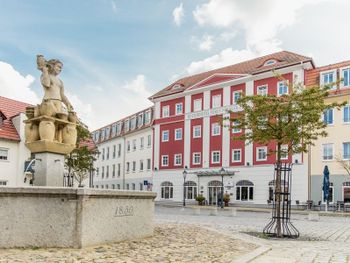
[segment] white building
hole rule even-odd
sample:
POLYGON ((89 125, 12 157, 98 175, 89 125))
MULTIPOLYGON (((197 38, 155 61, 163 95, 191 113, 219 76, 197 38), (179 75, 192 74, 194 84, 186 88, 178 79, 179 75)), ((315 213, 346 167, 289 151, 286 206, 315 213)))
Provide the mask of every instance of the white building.
POLYGON ((96 170, 93 183, 95 188, 112 189, 139 190, 151 190, 152 186, 152 146, 153 144, 152 137, 153 108, 147 109, 110 124, 93 132, 92 136, 98 148, 99 154, 98 158, 94 165, 96 170))
POLYGON ((24 184, 24 171, 25 163, 30 157, 30 152, 26 147, 24 143, 25 142, 24 135, 24 125, 23 121, 27 118, 24 113, 26 107, 31 105, 25 103, 6 98, 0 96, 0 186, 20 186, 24 184))

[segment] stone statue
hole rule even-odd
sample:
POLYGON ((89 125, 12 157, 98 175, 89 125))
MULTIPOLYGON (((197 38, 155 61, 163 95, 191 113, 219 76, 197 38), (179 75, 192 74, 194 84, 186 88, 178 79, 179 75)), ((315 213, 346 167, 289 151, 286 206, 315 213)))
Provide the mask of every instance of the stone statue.
POLYGON ((64 87, 63 83, 58 77, 62 69, 63 63, 56 59, 47 60, 41 55, 37 55, 37 67, 42 73, 40 80, 44 90, 44 96, 41 104, 34 107, 27 107, 26 112, 27 117, 25 131, 26 145, 33 153, 40 152, 50 152, 64 154, 68 154, 74 149, 76 141, 77 135, 76 125, 77 121, 77 117, 70 102, 64 93, 64 87))

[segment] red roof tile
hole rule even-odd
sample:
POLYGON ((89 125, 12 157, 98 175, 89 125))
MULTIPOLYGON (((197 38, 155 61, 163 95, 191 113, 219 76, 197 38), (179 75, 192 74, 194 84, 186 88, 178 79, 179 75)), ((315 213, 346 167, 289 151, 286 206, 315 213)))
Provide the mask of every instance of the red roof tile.
POLYGON ((150 100, 164 96, 170 95, 182 92, 188 88, 205 79, 213 75, 218 73, 223 74, 250 74, 252 75, 275 69, 281 68, 293 65, 298 63, 311 61, 309 62, 313 63, 312 58, 304 56, 294 53, 287 51, 282 51, 268 55, 236 64, 213 70, 190 76, 185 77, 178 80, 155 94, 149 98, 150 100), (264 63, 271 59, 277 60, 275 64, 264 66, 264 63), (181 86, 180 88, 172 89, 175 84, 179 84, 181 86))
POLYGON ((0 96, 0 111, 6 118, 0 126, 0 139, 6 139, 11 140, 20 141, 20 137, 17 132, 17 131, 12 122, 12 118, 21 113, 24 113, 27 106, 31 106, 32 105, 26 103, 14 100, 0 96))

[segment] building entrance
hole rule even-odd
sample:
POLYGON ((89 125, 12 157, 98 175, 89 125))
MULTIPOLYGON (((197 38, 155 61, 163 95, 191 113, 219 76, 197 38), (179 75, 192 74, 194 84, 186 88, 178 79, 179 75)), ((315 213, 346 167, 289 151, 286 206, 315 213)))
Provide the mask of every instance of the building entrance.
POLYGON ((211 205, 217 205, 221 200, 222 183, 219 181, 212 181, 208 183, 208 204, 211 205))

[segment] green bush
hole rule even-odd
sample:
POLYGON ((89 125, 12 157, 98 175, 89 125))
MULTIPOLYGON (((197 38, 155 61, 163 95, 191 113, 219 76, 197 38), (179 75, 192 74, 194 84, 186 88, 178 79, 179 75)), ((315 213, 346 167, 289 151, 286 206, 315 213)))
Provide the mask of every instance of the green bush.
POLYGON ((198 195, 195 199, 198 203, 199 205, 203 205, 204 201, 205 201, 205 197, 202 195, 198 195))

